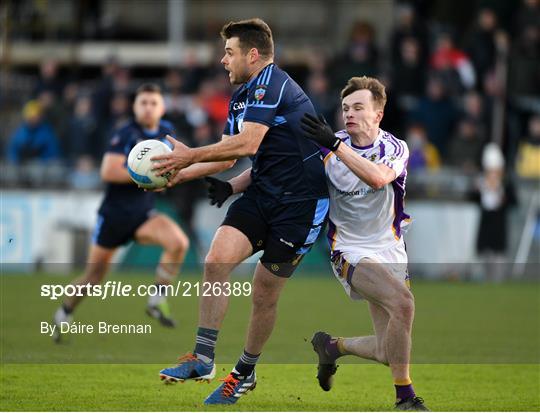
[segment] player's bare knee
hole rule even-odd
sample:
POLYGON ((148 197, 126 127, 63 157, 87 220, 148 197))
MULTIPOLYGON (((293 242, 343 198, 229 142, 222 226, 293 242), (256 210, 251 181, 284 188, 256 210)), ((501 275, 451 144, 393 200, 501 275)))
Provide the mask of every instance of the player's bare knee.
POLYGON ((218 253, 217 254, 211 249, 205 258, 204 271, 204 281, 211 282, 223 282, 228 280, 229 274, 234 266, 228 263, 225 257, 218 253))
POLYGON ((411 321, 414 316, 414 312, 415 308, 413 295, 408 290, 400 293, 395 299, 395 303, 393 307, 392 315, 398 317, 407 321, 411 321))
POLYGON ((85 278, 85 284, 93 284, 91 285, 101 284, 102 281, 105 276, 105 272, 103 271, 99 271, 95 270, 87 273, 85 278))
POLYGON ((277 307, 278 297, 272 294, 266 294, 264 290, 262 291, 254 291, 252 295, 252 301, 253 307, 259 310, 267 311, 271 311, 277 307))
POLYGON ((189 247, 189 239, 185 236, 183 236, 179 235, 179 236, 174 237, 168 244, 166 248, 169 253, 176 256, 179 255, 184 255, 187 251, 189 247))
POLYGON ((205 264, 206 266, 210 266, 219 265, 224 263, 227 262, 227 258, 225 257, 223 253, 216 248, 211 248, 207 254, 205 258, 205 264))
POLYGON ((92 265, 88 270, 85 277, 85 284, 89 284, 94 285, 100 284, 105 276, 106 272, 106 268, 104 266, 100 265, 92 265))

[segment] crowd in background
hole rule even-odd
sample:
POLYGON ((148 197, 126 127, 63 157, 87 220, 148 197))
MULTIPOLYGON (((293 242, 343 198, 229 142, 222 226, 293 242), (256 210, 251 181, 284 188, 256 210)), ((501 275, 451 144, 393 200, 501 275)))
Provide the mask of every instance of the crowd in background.
MULTIPOLYGON (((388 98, 381 127, 407 142, 410 151, 408 197, 467 199, 478 203, 481 213, 477 249, 480 254, 492 254, 494 261, 500 260, 507 248, 507 211, 518 202, 514 183, 531 181, 537 185, 540 174, 540 0, 523 0, 513 16, 502 19, 492 7, 477 7, 470 28, 454 27, 420 15, 417 4, 397 3, 390 38, 378 43, 376 28, 366 21, 357 21, 351 28, 346 46, 330 55, 314 48, 300 69, 298 63, 282 60, 278 49, 275 61, 294 77, 335 130, 343 129, 339 93, 351 76, 376 76, 386 85, 388 98)), ((12 86, 12 95, 0 93, 0 100, 14 102, 17 110, 0 131, 0 146, 6 154, 0 181, 1 187, 96 189, 102 187, 98 166, 114 130, 131 118, 134 91, 143 82, 152 81, 161 84, 166 108, 166 118, 174 124, 179 139, 191 147, 210 144, 220 139, 227 116, 229 99, 234 89, 219 61, 221 52, 218 47, 213 63, 203 66, 194 58, 188 58, 181 67, 169 67, 141 76, 137 67, 128 67, 112 55, 90 77, 84 68, 63 67, 53 58, 43 61, 29 87, 12 86)), ((198 243, 193 223, 196 201, 206 193, 200 180, 175 187, 167 193, 194 244, 198 243)), ((238 163, 232 175, 248 167, 247 161, 238 163)))
MULTIPOLYGON (((408 142, 411 154, 408 168, 411 174, 451 169, 453 174, 474 175, 482 170, 482 150, 497 132, 497 104, 503 108, 502 145, 507 164, 524 177, 538 177, 540 172, 535 164, 540 148, 540 1, 525 0, 513 17, 511 28, 501 28, 494 9, 478 8, 473 25, 461 33, 452 27, 426 22, 418 17, 413 6, 400 3, 396 8, 395 23, 386 49, 377 48, 375 26, 361 20, 354 24, 346 47, 332 56, 315 53, 307 60, 305 74, 296 79, 335 129, 341 128, 339 92, 351 76, 365 75, 379 77, 387 87, 388 100, 382 127, 408 142), (502 67, 506 75, 499 76, 502 67)), ((8 166, 30 165, 26 178, 13 170, 7 171, 3 184, 30 185, 43 182, 43 174, 38 165, 32 176, 32 165, 46 163, 50 182, 62 181, 64 185, 82 189, 99 187, 100 183, 98 171, 99 164, 113 130, 130 118, 133 92, 142 81, 153 80, 161 83, 164 93, 167 119, 172 121, 180 138, 190 146, 206 145, 220 139, 228 108, 228 100, 233 90, 226 73, 217 60, 211 66, 202 66, 192 59, 183 66, 164 69, 162 75, 152 79, 135 78, 131 70, 112 56, 102 65, 100 77, 84 80, 68 74, 52 59, 43 62, 30 95, 22 97, 21 121, 1 140, 8 166), (65 167, 70 171, 65 180, 65 167)), ((287 61, 281 65, 287 70, 287 61)))

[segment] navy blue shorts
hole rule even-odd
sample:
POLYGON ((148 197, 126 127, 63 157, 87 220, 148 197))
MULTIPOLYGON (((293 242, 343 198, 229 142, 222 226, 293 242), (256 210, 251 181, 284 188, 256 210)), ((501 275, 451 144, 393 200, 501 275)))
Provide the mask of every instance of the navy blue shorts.
POLYGON ((139 213, 124 215, 116 213, 104 212, 99 212, 95 229, 92 236, 92 242, 95 244, 105 248, 115 248, 125 244, 133 240, 137 229, 155 214, 155 210, 150 210, 139 213))
POLYGON ((265 250, 260 260, 267 269, 276 275, 284 277, 290 277, 303 257, 311 248, 325 224, 329 206, 329 199, 327 198, 288 203, 283 203, 246 193, 231 205, 222 224, 234 227, 246 235, 252 244, 253 252, 265 250))

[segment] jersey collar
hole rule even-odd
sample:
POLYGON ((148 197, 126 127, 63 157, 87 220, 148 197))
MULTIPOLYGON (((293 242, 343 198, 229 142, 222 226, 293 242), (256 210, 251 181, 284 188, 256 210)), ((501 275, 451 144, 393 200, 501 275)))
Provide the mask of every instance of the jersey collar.
POLYGON ((365 146, 360 146, 356 145, 352 142, 352 138, 347 133, 348 139, 349 137, 351 147, 356 148, 354 149, 365 150, 370 149, 378 145, 383 133, 382 129, 379 128, 378 134, 376 138, 372 144, 365 146))
POLYGON ((268 67, 275 64, 276 63, 272 62, 262 68, 257 75, 252 79, 249 82, 245 83, 245 88, 247 89, 251 87, 255 81, 255 80, 259 78, 260 74, 268 67))

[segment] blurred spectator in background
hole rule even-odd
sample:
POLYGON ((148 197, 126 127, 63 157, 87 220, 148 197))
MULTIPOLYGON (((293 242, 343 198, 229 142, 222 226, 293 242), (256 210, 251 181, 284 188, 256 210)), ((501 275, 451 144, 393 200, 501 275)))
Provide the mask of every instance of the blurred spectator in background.
POLYGON ((114 123, 114 119, 111 119, 111 113, 114 109, 112 106, 114 97, 120 94, 129 97, 129 94, 133 92, 131 81, 130 73, 128 69, 120 66, 118 60, 114 57, 109 57, 102 69, 102 78, 95 89, 92 106, 94 111, 94 116, 98 125, 99 130, 105 133, 110 131, 111 123, 114 123))
POLYGON ((540 179, 540 115, 533 115, 529 121, 528 135, 522 142, 519 149, 516 168, 518 173, 522 178, 533 179, 540 179))
POLYGON ((478 180, 476 189, 471 196, 479 204, 481 213, 477 239, 477 251, 485 265, 483 278, 495 282, 501 282, 509 270, 502 265, 506 260, 506 256, 508 241, 507 220, 509 208, 517 203, 514 189, 510 182, 505 182, 505 162, 501 150, 496 144, 491 143, 486 146, 482 155, 482 166, 484 170, 483 176, 478 180))
POLYGON ((518 38, 526 28, 532 25, 538 27, 540 26, 540 0, 522 0, 522 4, 521 6, 514 16, 513 21, 513 35, 518 38))
POLYGON ((183 89, 184 79, 180 69, 172 68, 167 71, 165 76, 163 92, 166 113, 165 118, 173 123, 176 131, 179 138, 182 139, 186 136, 191 136, 193 132, 193 128, 186 118, 186 112, 190 104, 191 97, 183 93, 183 89))
POLYGON ((78 92, 78 84, 71 82, 66 85, 63 90, 62 96, 58 97, 50 91, 44 91, 39 94, 38 99, 43 109, 44 120, 50 124, 59 140, 62 154, 67 154, 67 143, 69 126, 69 122, 73 112, 78 92))
POLYGON ((334 121, 334 115, 337 109, 339 102, 334 91, 330 89, 329 79, 322 72, 314 72, 308 77, 306 92, 313 104, 317 113, 322 114, 327 120, 333 128, 335 128, 334 121))
POLYGON ((60 136, 58 131, 62 130, 63 124, 66 120, 62 115, 63 115, 59 109, 60 102, 61 98, 57 98, 57 97, 52 91, 48 90, 44 90, 38 95, 36 100, 39 102, 41 108, 41 112, 43 120, 50 126, 58 137, 60 136))
POLYGON ((43 120, 43 109, 38 101, 34 100, 29 102, 24 106, 23 113, 23 122, 14 132, 9 141, 7 151, 7 158, 9 162, 17 165, 32 160, 45 162, 58 159, 60 155, 58 140, 50 125, 43 120))
MULTIPOLYGON (((482 79, 486 73, 494 68, 496 56, 496 48, 495 37, 497 29, 497 17, 494 11, 488 8, 484 8, 479 11, 475 25, 466 37, 466 46, 465 50, 470 57, 476 73, 477 78, 482 79)), ((481 86, 481 82, 477 83, 481 86)))
POLYGON ((193 135, 192 141, 194 147, 198 147, 202 146, 209 145, 218 141, 220 139, 216 139, 216 135, 215 135, 214 131, 209 123, 204 123, 195 128, 193 135))
MULTIPOLYGON (((486 136, 487 138, 491 138, 492 134, 493 118, 494 109, 498 100, 503 102, 506 97, 506 92, 502 83, 501 85, 501 80, 497 78, 495 71, 488 71, 483 78, 483 93, 481 97, 484 116, 484 125, 486 136)), ((466 113, 470 113, 467 107, 468 103, 467 99, 464 100, 466 113)))
MULTIPOLYGON (((70 165, 76 165, 79 170, 79 158, 84 155, 87 157, 91 155, 96 159, 100 159, 101 155, 101 148, 99 143, 96 139, 97 125, 93 116, 92 107, 92 101, 90 96, 86 95, 82 95, 76 99, 73 115, 69 119, 69 127, 65 146, 66 148, 65 155, 70 165)), ((80 170, 86 171, 85 167, 80 170)))
POLYGON ((484 111, 484 101, 481 95, 475 91, 470 91, 464 95, 462 100, 463 104, 463 117, 474 124, 477 133, 482 141, 487 140, 490 136, 491 117, 490 112, 484 111))
MULTIPOLYGON (((380 127, 384 130, 391 130, 395 135, 400 137, 404 134, 405 120, 404 115, 399 107, 397 102, 398 96, 394 91, 392 79, 384 73, 380 73, 378 77, 381 83, 385 86, 387 96, 387 100, 385 107, 384 115, 380 124, 380 127)), ((338 113, 342 113, 340 106, 336 106, 338 109, 338 113)))
POLYGON ((202 82, 197 97, 199 103, 207 113, 210 122, 211 122, 215 125, 220 125, 220 132, 222 131, 221 126, 225 124, 227 120, 229 99, 228 88, 227 84, 224 84, 223 79, 227 79, 222 75, 217 75, 202 82))
POLYGON ((55 97, 60 98, 62 94, 64 84, 58 73, 59 70, 57 61, 53 59, 46 59, 41 63, 40 68, 40 75, 37 82, 33 92, 31 96, 35 97, 39 96, 42 92, 49 92, 53 93, 55 97))
POLYGON ((464 90, 470 89, 475 86, 476 78, 474 68, 468 56, 461 50, 456 47, 450 33, 444 32, 438 35, 436 42, 435 49, 430 58, 430 66, 445 83, 448 90, 452 95, 460 94, 464 90))
POLYGON ((533 24, 531 23, 523 27, 519 35, 515 40, 510 56, 509 63, 508 87, 510 95, 536 96, 540 95, 540 23, 533 24))
POLYGON ((345 83, 352 77, 357 76, 374 76, 377 74, 378 60, 378 52, 374 43, 375 32, 373 28, 369 23, 362 21, 354 22, 345 51, 340 55, 336 59, 330 66, 332 68, 331 73, 332 78, 331 81, 334 89, 340 90, 345 83))
MULTIPOLYGON (((289 53, 283 53, 284 63, 295 67, 298 81, 306 81, 306 89, 318 112, 323 114, 335 130, 343 128, 337 97, 342 86, 351 76, 368 75, 384 76, 389 98, 381 126, 409 139, 411 150, 410 169, 435 171, 442 162, 468 173, 479 170, 479 151, 491 138, 493 125, 503 138, 508 165, 513 165, 517 154, 516 170, 524 177, 537 176, 538 120, 536 115, 529 123, 529 134, 518 148, 530 114, 538 105, 540 93, 540 0, 523 0, 514 16, 505 16, 495 1, 470 4, 470 17, 459 21, 455 27, 441 26, 449 21, 440 21, 430 2, 423 0, 395 1, 395 16, 390 32, 388 49, 378 50, 375 43, 376 28, 363 20, 352 24, 345 49, 337 56, 337 50, 325 49, 314 44, 304 50, 307 54, 290 59, 289 53), (508 39, 509 48, 507 80, 501 75, 504 61, 499 41, 502 29, 512 22, 511 35, 508 39), (494 109, 504 111, 504 120, 499 123, 493 116, 494 109), (462 22, 473 20, 470 29, 463 33, 462 22), (453 44, 459 36, 463 50, 453 44)), ((0 131, 1 146, 16 153, 34 153, 32 147, 21 150, 9 142, 5 130, 13 130, 19 121, 19 108, 31 97, 39 102, 41 120, 35 126, 25 121, 18 130, 27 135, 36 135, 41 128, 52 133, 57 143, 56 155, 63 154, 69 167, 77 167, 83 177, 89 168, 87 156, 100 160, 112 130, 131 117, 132 80, 130 71, 111 55, 103 64, 100 77, 96 78, 91 65, 63 67, 52 57, 40 63, 38 74, 29 76, 25 67, 12 66, 13 88, 9 95, 2 90, 1 99, 12 107, 2 111, 4 130, 0 131), (60 73, 73 71, 82 76, 80 81, 67 81, 60 73), (92 91, 91 100, 86 91, 92 91)), ((227 102, 232 90, 227 75, 218 63, 223 53, 223 43, 207 44, 216 56, 209 65, 202 62, 197 51, 185 51, 181 66, 170 68, 137 68, 137 74, 163 77, 166 118, 174 124, 179 137, 189 146, 198 146, 219 140, 227 112, 227 102)), ((191 189, 181 196, 185 198, 199 190, 191 189)), ((180 214, 190 221, 190 211, 180 214)))
POLYGON ((391 36, 391 64, 396 65, 402 63, 404 58, 402 48, 405 39, 414 39, 417 45, 419 54, 417 59, 423 64, 427 61, 429 48, 428 33, 427 29, 421 19, 417 18, 414 8, 409 4, 398 4, 396 8, 395 24, 391 36))
POLYGON ((408 117, 416 108, 420 98, 423 94, 426 88, 427 68, 421 58, 420 46, 416 38, 410 37, 405 37, 400 44, 400 59, 392 65, 391 70, 392 75, 391 77, 392 93, 388 94, 389 98, 395 102, 395 115, 398 120, 397 129, 392 128, 389 130, 396 130, 399 134, 403 128, 402 122, 403 117, 408 117))
POLYGON ((131 102, 129 96, 123 92, 116 92, 113 96, 110 103, 110 111, 107 117, 98 121, 98 133, 99 138, 96 143, 96 148, 97 152, 91 155, 96 159, 100 159, 102 156, 114 131, 129 120, 132 114, 131 107, 131 102))
POLYGON ((66 83, 61 100, 57 98, 51 110, 51 122, 56 133, 60 141, 61 153, 68 156, 70 151, 70 123, 73 116, 79 94, 79 84, 75 82, 66 83))
MULTIPOLYGON (((205 103, 202 98, 201 94, 195 94, 197 95, 192 95, 188 98, 185 110, 186 110, 185 114, 187 122, 192 129, 194 129, 200 126, 209 122, 209 116, 205 108, 205 103)), ((192 140, 192 137, 188 138, 192 140)), ((221 131, 220 134, 221 137, 221 131)))
MULTIPOLYGON (((197 92, 199 88, 201 83, 206 76, 206 71, 204 67, 200 64, 195 53, 193 51, 188 53, 183 64, 183 78, 184 76, 183 90, 182 91, 187 94, 193 94, 197 92)), ((222 46, 219 50, 223 51, 222 46)), ((221 58, 217 61, 221 60, 221 58)))
POLYGON ((480 171, 480 162, 484 140, 479 132, 477 128, 477 123, 472 119, 465 117, 458 124, 457 132, 452 138, 449 145, 448 155, 446 159, 449 165, 458 168, 463 174, 472 175, 480 171))
POLYGON ((420 100, 416 110, 411 115, 411 121, 424 125, 426 129, 429 141, 434 144, 440 154, 444 156, 449 138, 453 132, 455 124, 458 118, 458 113, 454 103, 446 94, 445 86, 439 77, 431 76, 428 81, 427 86, 427 95, 420 100))
POLYGON ((401 96, 406 96, 414 98, 421 96, 424 92, 427 75, 427 71, 423 61, 421 59, 421 55, 420 46, 418 42, 415 38, 410 37, 403 39, 400 45, 400 58, 398 62, 393 64, 392 68, 393 76, 392 75, 394 92, 401 96))
POLYGON ((440 167, 440 156, 436 147, 432 144, 428 140, 424 126, 417 123, 409 126, 406 135, 406 141, 409 148, 409 160, 407 170, 413 174, 418 172, 421 173, 427 171, 437 171, 440 167))

